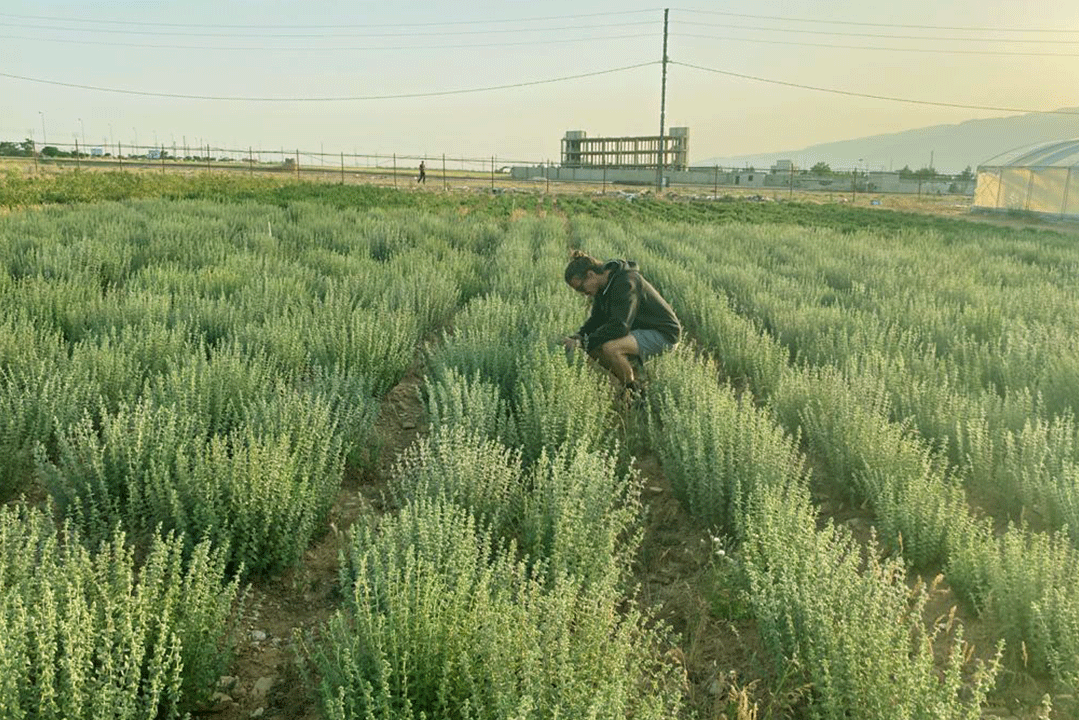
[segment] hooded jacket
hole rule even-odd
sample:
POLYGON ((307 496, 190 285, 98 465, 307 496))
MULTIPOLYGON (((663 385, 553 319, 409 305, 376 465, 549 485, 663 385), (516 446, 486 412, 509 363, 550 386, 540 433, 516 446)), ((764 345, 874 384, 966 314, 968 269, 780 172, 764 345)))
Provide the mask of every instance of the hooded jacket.
POLYGON ((590 317, 577 333, 586 339, 586 350, 590 352, 608 341, 625 336, 632 330, 649 329, 659 331, 670 343, 676 343, 680 340, 681 326, 673 310, 649 282, 642 277, 634 261, 610 260, 603 265, 603 271, 610 271, 608 282, 602 290, 594 296, 590 317))

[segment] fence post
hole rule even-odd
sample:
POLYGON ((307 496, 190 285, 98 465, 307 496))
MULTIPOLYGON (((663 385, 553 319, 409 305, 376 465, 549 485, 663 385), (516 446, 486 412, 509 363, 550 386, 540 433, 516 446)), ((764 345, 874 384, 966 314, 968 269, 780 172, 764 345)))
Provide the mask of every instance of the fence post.
POLYGON ((341 161, 341 182, 342 186, 345 182, 345 178, 344 161, 343 150, 340 155, 341 161))
POLYGON ((161 162, 161 172, 164 173, 165 171, 165 152, 163 147, 159 146, 159 154, 161 162))
POLYGON ((36 148, 36 144, 32 139, 31 141, 32 149, 32 153, 34 160, 35 173, 38 169, 38 154, 36 148))
POLYGON ((605 163, 603 166, 602 193, 602 195, 605 195, 606 187, 606 181, 607 167, 605 163))
POLYGON ((297 148, 295 154, 295 172, 297 180, 299 180, 299 153, 297 148))
POLYGON ((117 141, 117 156, 119 163, 119 168, 122 172, 122 143, 117 141))
POLYGON ((442 154, 442 170, 444 190, 448 189, 447 188, 446 169, 445 153, 442 154))
POLYGON ((76 137, 74 141, 75 143, 76 169, 77 172, 79 172, 81 168, 80 156, 78 140, 76 137))
POLYGON ((494 191, 495 175, 495 158, 496 157, 492 156, 491 161, 491 187, 494 191))
POLYGON ((546 179, 545 188, 545 192, 549 195, 550 177, 550 171, 551 167, 549 159, 547 159, 546 164, 545 181, 546 179))
POLYGON ((210 151, 210 147, 208 143, 206 145, 206 154, 207 168, 208 172, 212 172, 211 164, 210 151))
POLYGON ((397 181, 397 172, 396 157, 396 153, 393 153, 393 177, 394 187, 396 190, 398 186, 397 181))
POLYGON ((716 164, 714 170, 714 185, 713 200, 717 199, 718 195, 718 164, 716 164))
POLYGON ((249 145, 249 173, 253 175, 253 157, 252 146, 249 145))

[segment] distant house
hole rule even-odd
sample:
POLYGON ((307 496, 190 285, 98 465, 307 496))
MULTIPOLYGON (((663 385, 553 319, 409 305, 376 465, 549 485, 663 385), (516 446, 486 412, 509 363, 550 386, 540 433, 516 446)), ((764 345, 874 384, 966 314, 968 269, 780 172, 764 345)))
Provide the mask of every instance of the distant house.
POLYGON ((159 159, 161 156, 161 149, 151 149, 147 152, 146 157, 150 159, 159 159))
POLYGON ((91 157, 104 157, 104 149, 100 147, 94 147, 90 149, 90 153, 91 157))

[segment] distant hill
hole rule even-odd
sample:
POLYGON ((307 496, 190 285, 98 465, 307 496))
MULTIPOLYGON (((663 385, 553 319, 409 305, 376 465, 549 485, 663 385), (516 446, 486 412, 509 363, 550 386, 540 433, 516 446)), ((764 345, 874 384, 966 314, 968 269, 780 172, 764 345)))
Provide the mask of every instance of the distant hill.
MULTIPOLYGON (((939 125, 893 133, 815 145, 802 149, 691 161, 694 166, 717 165, 731 167, 752 166, 759 169, 770 167, 778 159, 790 159, 799 167, 807 168, 820 161, 827 163, 834 169, 847 169, 864 166, 870 170, 899 169, 907 165, 913 170, 927 166, 932 158, 933 165, 939 172, 958 173, 969 165, 973 168, 999 154, 1015 148, 1045 142, 1079 138, 1079 117, 1057 114, 1031 113, 1001 118, 969 120, 957 124, 939 125)), ((1079 108, 1063 108, 1069 112, 1079 113, 1079 108)))

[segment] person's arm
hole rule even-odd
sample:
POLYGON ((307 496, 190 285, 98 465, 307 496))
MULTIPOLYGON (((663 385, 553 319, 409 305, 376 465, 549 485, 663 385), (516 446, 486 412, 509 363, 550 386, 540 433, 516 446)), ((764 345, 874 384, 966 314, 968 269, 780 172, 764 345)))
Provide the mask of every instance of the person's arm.
POLYGON ((606 316, 600 310, 600 303, 593 301, 590 316, 577 332, 576 336, 580 338, 585 338, 604 324, 606 316))
POLYGON ((636 317, 638 306, 638 299, 637 284, 632 275, 626 274, 616 279, 608 289, 608 311, 604 322, 592 332, 588 334, 587 350, 590 352, 608 341, 622 337, 628 334, 636 317))

